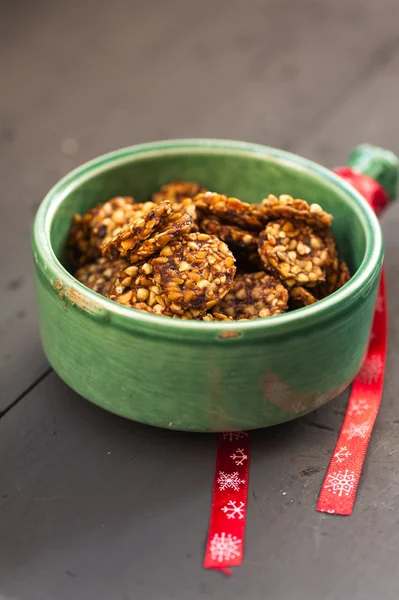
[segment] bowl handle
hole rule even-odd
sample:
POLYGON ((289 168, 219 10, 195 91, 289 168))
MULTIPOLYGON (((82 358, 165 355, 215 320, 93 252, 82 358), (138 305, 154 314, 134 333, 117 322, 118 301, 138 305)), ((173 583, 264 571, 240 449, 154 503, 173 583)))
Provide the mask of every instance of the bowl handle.
POLYGON ((350 155, 346 166, 339 167, 333 170, 348 182, 364 196, 378 215, 388 204, 388 203, 396 198, 398 189, 399 165, 399 159, 395 154, 388 150, 376 146, 363 144, 356 147, 350 155))

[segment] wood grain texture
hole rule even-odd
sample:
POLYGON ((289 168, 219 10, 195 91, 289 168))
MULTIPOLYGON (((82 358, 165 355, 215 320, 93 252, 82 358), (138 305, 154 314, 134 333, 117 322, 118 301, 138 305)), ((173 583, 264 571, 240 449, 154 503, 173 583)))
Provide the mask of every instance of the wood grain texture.
POLYGON ((190 598, 285 598, 373 600, 378 597, 394 600, 397 588, 397 555, 399 536, 396 524, 396 496, 399 486, 399 475, 396 461, 398 424, 392 421, 398 409, 392 406, 390 370, 385 400, 371 445, 353 517, 349 520, 329 517, 315 511, 316 495, 345 410, 345 397, 300 421, 253 434, 246 553, 245 561, 230 583, 218 574, 203 571, 201 564, 207 526, 216 442, 213 436, 174 433, 140 426, 113 416, 80 399, 52 373, 3 418, 0 444, 1 501, 0 518, 1 543, 0 554, 1 592, 7 597, 27 599, 85 600, 93 598, 120 600, 142 598, 186 600, 190 598))
MULTIPOLYGON (((313 138, 335 110, 351 95, 358 85, 383 67, 397 43, 398 4, 396 0, 336 2, 250 0, 246 3, 208 0, 198 3, 174 0, 166 5, 159 0, 148 2, 120 0, 101 8, 92 0, 81 4, 75 0, 67 4, 38 0, 33 7, 8 2, 1 20, 0 55, 2 90, 0 97, 0 177, 2 182, 0 255, 5 258, 0 273, 1 298, 0 411, 22 393, 47 367, 37 336, 36 310, 32 284, 29 232, 34 212, 47 190, 64 174, 86 159, 123 145, 171 137, 224 137, 255 141, 290 149, 302 149, 300 144, 313 138), (374 32, 366 39, 366 31, 374 32)), ((352 129, 353 143, 360 140, 363 125, 352 129)), ((328 133, 329 140, 336 138, 335 128, 328 133)), ((316 158, 325 159, 316 146, 316 158)))
POLYGON ((333 112, 316 127, 311 129, 310 135, 303 139, 296 140, 292 147, 294 151, 331 167, 341 164, 358 143, 366 142, 383 146, 399 154, 399 138, 396 125, 398 118, 398 109, 397 100, 399 93, 399 38, 391 46, 387 46, 387 51, 383 59, 376 60, 374 67, 369 74, 352 90, 351 94, 341 100, 333 112))
MULTIPOLYGON (((58 3, 42 0, 32 3, 7 2, 0 24, 0 65, 2 88, 0 96, 1 256, 1 334, 0 375, 1 407, 9 406, 46 368, 37 335, 28 234, 34 211, 48 188, 62 175, 86 159, 118 146, 165 137, 192 136, 235 137, 288 148, 331 166, 343 160, 353 145, 361 141, 375 142, 399 151, 396 129, 398 57, 397 38, 398 6, 397 0, 358 0, 317 3, 312 1, 185 2, 176 0, 167 3, 118 0, 99 9, 99 3, 58 3)), ((398 447, 399 271, 399 207, 393 206, 382 219, 385 236, 390 332, 386 385, 381 412, 373 435, 354 513, 350 520, 325 516, 314 512, 317 493, 344 414, 345 396, 302 421, 253 434, 246 560, 230 581, 201 568, 209 512, 215 445, 213 437, 171 433, 135 425, 108 414, 81 400, 52 373, 10 410, 0 422, 0 597, 22 600, 195 600, 201 598, 231 600, 266 598, 272 600, 397 600, 397 557, 398 553, 397 500, 399 490, 398 447)))

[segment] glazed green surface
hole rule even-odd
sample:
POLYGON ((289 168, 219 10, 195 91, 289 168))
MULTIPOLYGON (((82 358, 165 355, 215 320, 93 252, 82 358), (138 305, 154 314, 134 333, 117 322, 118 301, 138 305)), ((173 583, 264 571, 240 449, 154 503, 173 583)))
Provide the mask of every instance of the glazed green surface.
POLYGON ((383 187, 390 201, 396 199, 398 191, 398 179, 399 175, 398 166, 398 157, 390 151, 382 148, 367 144, 361 144, 354 149, 347 161, 349 166, 353 168, 356 172, 365 174, 378 182, 383 187))
POLYGON ((40 323, 44 348, 50 362, 62 378, 81 395, 111 411, 135 420, 163 427, 200 431, 215 431, 258 428, 289 420, 316 408, 337 395, 356 374, 365 351, 370 328, 382 257, 381 235, 377 221, 360 196, 331 173, 318 166, 283 152, 259 146, 230 142, 200 140, 158 143, 119 151, 83 166, 58 184, 42 204, 36 220, 33 239, 40 323), (211 189, 255 203, 270 193, 287 193, 320 204, 334 215, 334 230, 342 256, 346 259, 355 275, 349 284, 329 298, 312 306, 280 317, 228 324, 180 321, 149 315, 117 305, 84 288, 68 274, 64 250, 72 215, 116 195, 133 195, 137 201, 145 200, 162 184, 175 179, 192 179, 211 189))

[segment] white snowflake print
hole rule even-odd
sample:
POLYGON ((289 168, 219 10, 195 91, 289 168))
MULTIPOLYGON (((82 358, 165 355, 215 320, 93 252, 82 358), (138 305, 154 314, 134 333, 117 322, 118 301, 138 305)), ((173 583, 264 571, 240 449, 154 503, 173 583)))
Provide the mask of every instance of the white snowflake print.
POLYGON ((380 378, 382 371, 383 364, 382 360, 380 356, 376 355, 377 356, 373 356, 365 361, 358 375, 359 380, 363 383, 367 384, 371 384, 376 382, 380 378))
POLYGON ((330 491, 335 494, 341 497, 344 493, 347 497, 354 488, 355 482, 355 476, 353 471, 344 470, 346 471, 340 471, 328 476, 328 481, 324 488, 331 490, 330 491))
POLYGON ((348 414, 351 416, 360 416, 370 408, 370 405, 366 398, 363 397, 356 400, 351 403, 348 409, 348 414))
POLYGON ((382 313, 384 309, 384 299, 382 295, 378 294, 376 301, 375 308, 375 312, 378 313, 382 313))
POLYGON ((238 472, 229 473, 225 473, 220 470, 217 482, 218 482, 220 491, 232 488, 235 492, 240 490, 240 485, 245 483, 245 480, 239 478, 238 472))
POLYGON ((369 425, 366 421, 366 423, 357 424, 353 423, 351 423, 347 429, 345 429, 343 433, 347 436, 349 440, 356 437, 365 438, 366 438, 367 435, 369 431, 369 425))
POLYGON ((344 460, 350 456, 351 456, 351 452, 349 452, 346 446, 342 446, 334 455, 338 462, 340 463, 344 462, 344 460))
POLYGON ((237 515, 239 520, 244 519, 244 502, 241 502, 237 503, 236 501, 232 501, 230 500, 221 510, 225 513, 228 519, 235 519, 237 515))
POLYGON ((224 432, 222 435, 224 440, 227 440, 231 442, 237 440, 247 437, 248 437, 248 432, 234 431, 232 432, 224 432))
POLYGON ((241 540, 235 536, 223 532, 219 534, 217 532, 213 537, 210 543, 210 549, 212 560, 216 560, 219 562, 228 561, 234 558, 241 556, 240 548, 241 540))
POLYGON ((245 454, 243 449, 239 448, 229 457, 235 462, 237 466, 243 465, 244 461, 248 459, 248 456, 245 454))

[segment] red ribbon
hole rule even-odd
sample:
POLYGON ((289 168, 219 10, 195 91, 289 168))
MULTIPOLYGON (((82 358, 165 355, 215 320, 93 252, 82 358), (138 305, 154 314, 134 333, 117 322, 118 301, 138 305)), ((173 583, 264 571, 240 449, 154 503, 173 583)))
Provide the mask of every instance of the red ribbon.
MULTIPOLYGON (((348 515, 352 512, 356 493, 369 441, 381 401, 383 387, 387 340, 387 319, 385 285, 385 276, 383 270, 379 288, 368 351, 362 367, 354 381, 343 425, 328 469, 321 490, 316 510, 333 514, 348 515)), ((205 568, 214 568, 231 575, 229 567, 241 565, 243 559, 248 487, 250 441, 249 432, 228 432, 219 435, 213 491, 211 517, 204 564, 205 568)), ((372 178, 354 171, 348 167, 339 167, 335 172, 347 181, 363 195, 377 214, 383 210, 388 203, 387 195, 381 186, 372 178)))
POLYGON ((378 182, 367 175, 357 172, 346 166, 342 166, 334 169, 334 172, 349 183, 364 197, 376 213, 378 215, 387 207, 389 200, 386 192, 378 182))
POLYGON ((381 278, 369 347, 365 360, 360 371, 354 381, 343 425, 330 463, 321 490, 316 510, 333 514, 348 515, 352 513, 357 488, 368 445, 372 431, 380 406, 382 395, 384 376, 387 340, 385 284, 385 277, 384 272, 381 278))
MULTIPOLYGON (((385 274, 383 270, 380 282, 368 351, 360 371, 354 381, 343 425, 319 495, 317 510, 331 514, 350 515, 353 509, 356 493, 372 430, 381 404, 386 357, 387 339, 387 311, 385 287, 385 274)), ((363 195, 377 214, 385 208, 389 199, 382 187, 370 177, 354 172, 348 167, 341 167, 335 171, 345 179, 363 195)))
POLYGON ((250 449, 249 432, 226 432, 219 435, 213 491, 211 517, 205 556, 204 567, 219 569, 230 575, 229 567, 241 565, 243 558, 248 485, 250 449))

